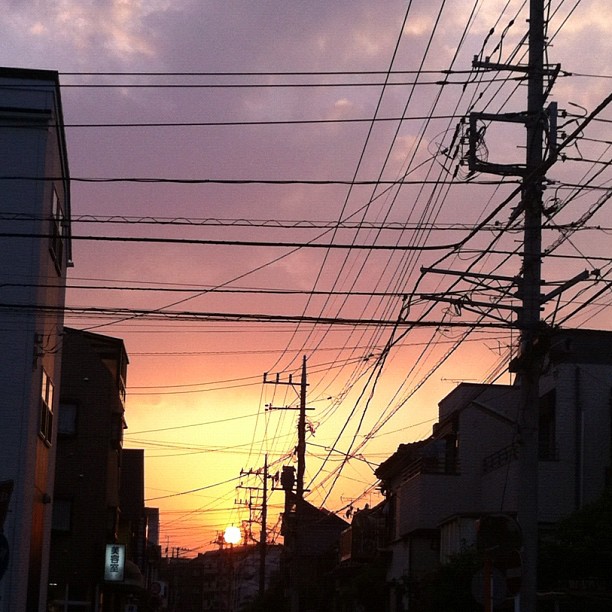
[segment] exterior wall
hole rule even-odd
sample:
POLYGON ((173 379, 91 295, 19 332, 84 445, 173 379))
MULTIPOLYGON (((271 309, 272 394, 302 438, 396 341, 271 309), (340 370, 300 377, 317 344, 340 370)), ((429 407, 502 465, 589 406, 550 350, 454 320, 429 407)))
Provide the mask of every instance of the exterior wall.
POLYGON ((159 508, 145 507, 145 512, 147 519, 147 540, 149 545, 156 546, 160 546, 159 530, 160 532, 160 523, 159 508))
MULTIPOLYGON (((461 550, 463 546, 472 544, 474 517, 486 513, 515 513, 518 506, 518 451, 515 421, 518 411, 518 387, 475 385, 460 386, 440 402, 440 423, 434 427, 433 441, 451 434, 457 435, 458 476, 418 472, 403 480, 399 452, 391 471, 384 476, 386 489, 397 496, 395 538, 409 538, 414 530, 441 528, 441 561, 461 550)), ((539 521, 543 524, 556 522, 582 506, 598 498, 612 477, 612 333, 587 330, 567 330, 553 337, 554 348, 540 387, 540 397, 551 398, 554 391, 554 426, 540 449, 544 451, 539 463, 539 521)), ((396 544, 393 551, 403 557, 396 544)), ((541 403, 541 408, 553 400, 549 399, 541 403)))
POLYGON ((542 381, 542 394, 555 388, 556 402, 556 440, 558 455, 557 461, 540 461, 540 489, 539 493, 540 521, 555 522, 587 503, 596 499, 604 489, 611 464, 611 439, 612 425, 610 419, 612 384, 612 365, 583 363, 579 364, 561 363, 555 365, 551 373, 542 381))
MULTIPOLYGON (((55 504, 70 504, 70 523, 59 530, 58 514, 52 538, 50 566, 50 582, 56 585, 50 593, 50 600, 62 601, 67 592, 71 600, 93 603, 104 589, 102 582, 105 545, 116 542, 117 533, 113 518, 119 505, 121 449, 112 435, 117 418, 123 423, 123 405, 115 376, 102 360, 92 341, 103 336, 65 329, 62 363, 61 408, 69 405, 77 407, 74 433, 58 435, 55 496, 55 504)), ((122 345, 121 341, 108 338, 111 345, 122 345)))
MULTIPOLYGON (((4 530, 9 548, 9 566, 0 584, 0 612, 11 612, 45 610, 51 516, 56 426, 51 420, 44 439, 40 437, 41 388, 43 368, 57 392, 59 387, 61 343, 66 268, 69 262, 69 212, 68 174, 63 137, 61 107, 56 73, 0 69, 0 168, 2 175, 29 177, 33 179, 4 180, 0 192, 0 232, 19 233, 30 237, 4 237, 0 243, 0 310, 3 350, 0 354, 0 381, 3 391, 0 437, 0 481, 10 480, 15 483, 4 530), (54 189, 64 212, 63 258, 52 256, 50 233, 54 189), (52 307, 52 312, 44 313, 32 307, 52 307), (57 181, 40 180, 46 177, 60 177, 57 181)), ((51 413, 57 414, 58 396, 55 392, 50 403, 51 413)))
POLYGON ((516 416, 516 398, 512 397, 517 394, 515 388, 509 385, 492 385, 476 383, 461 383, 438 403, 439 409, 439 421, 442 422, 456 412, 473 403, 487 408, 505 418, 514 420, 516 416))
POLYGON ((501 449, 507 449, 515 439, 515 428, 512 422, 499 419, 477 407, 471 406, 461 412, 461 430, 460 457, 462 473, 472 483, 473 499, 466 512, 498 512, 515 507, 516 499, 515 482, 511 477, 514 473, 516 462, 501 465, 498 469, 484 470, 485 459, 490 462, 501 449))
POLYGON ((391 562, 387 570, 386 581, 393 586, 389 592, 390 597, 388 610, 405 610, 406 601, 409 596, 408 579, 419 580, 439 566, 439 540, 436 530, 424 532, 415 532, 406 538, 393 542, 389 548, 392 553, 391 562))
MULTIPOLYGON (((417 529, 435 529, 449 516, 459 513, 488 512, 500 512, 499 505, 508 484, 506 477, 507 469, 501 469, 483 477, 483 460, 498 450, 511 444, 515 434, 513 425, 504 415, 510 413, 515 404, 516 394, 512 389, 505 386, 481 389, 478 393, 475 385, 470 385, 470 397, 474 402, 458 412, 457 438, 458 474, 418 473, 410 479, 396 485, 398 493, 397 522, 395 537, 401 537, 417 529)), ((506 505, 515 500, 515 495, 508 494, 506 505)), ((441 426, 435 435, 443 435, 445 429, 441 426)), ((459 397, 467 397, 464 392, 459 397)))
POLYGON ((429 474, 420 474, 405 482, 400 488, 398 495, 398 501, 399 511, 397 519, 397 537, 402 537, 416 530, 423 529, 435 529, 438 525, 449 513, 449 507, 456 505, 464 507, 469 503, 469 498, 465 498, 462 493, 465 479, 457 475, 429 474))
POLYGON ((410 576, 417 579, 421 579, 437 567, 439 563, 439 541, 437 532, 427 534, 419 534, 410 538, 410 563, 409 568, 410 576))
POLYGON ((395 582, 401 580, 403 576, 408 576, 410 564, 410 544, 408 540, 397 540, 390 545, 390 549, 392 553, 391 561, 387 573, 387 582, 395 582))
MULTIPOLYGON (((577 409, 583 412, 584 430, 581 437, 581 442, 583 456, 582 483, 579 493, 579 500, 582 505, 593 501, 599 497, 607 482, 612 471, 612 364, 606 366, 591 364, 582 364, 575 370, 576 400, 578 404, 577 409)), ((610 355, 612 359, 612 346, 609 346, 610 355)))
POLYGON ((121 461, 121 485, 119 494, 121 511, 119 531, 119 541, 127 545, 127 557, 134 561, 144 576, 146 572, 146 537, 147 527, 144 502, 144 449, 123 449, 121 461))
POLYGON ((518 500, 518 461, 512 460, 494 470, 482 475, 481 486, 481 506, 473 509, 483 513, 497 513, 501 512, 510 513, 516 512, 518 500))

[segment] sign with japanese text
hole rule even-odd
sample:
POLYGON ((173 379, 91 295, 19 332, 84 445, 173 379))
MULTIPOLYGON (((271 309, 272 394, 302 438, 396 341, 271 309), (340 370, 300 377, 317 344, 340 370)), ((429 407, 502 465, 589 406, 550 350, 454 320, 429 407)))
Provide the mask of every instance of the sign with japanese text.
POLYGON ((105 581, 114 582, 119 582, 124 580, 125 560, 125 545, 115 544, 106 544, 104 577, 105 581))

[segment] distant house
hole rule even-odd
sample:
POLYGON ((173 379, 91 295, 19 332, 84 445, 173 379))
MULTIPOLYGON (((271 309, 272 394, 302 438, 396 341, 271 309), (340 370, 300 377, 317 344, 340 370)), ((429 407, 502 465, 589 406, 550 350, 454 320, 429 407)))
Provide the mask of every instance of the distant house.
POLYGON ((122 340, 99 334, 65 328, 63 337, 62 376, 58 425, 56 480, 53 508, 53 527, 49 577, 50 583, 49 604, 62 611, 94 610, 100 612, 124 608, 128 601, 136 600, 142 594, 144 585, 140 564, 144 564, 145 531, 143 489, 144 485, 143 454, 138 450, 123 451, 123 432, 126 426, 124 405, 128 357, 122 340), (122 503, 125 507, 125 515, 122 520, 122 503))
POLYGON ((0 68, 0 233, 0 326, 2 330, 2 350, 0 354, 0 383, 2 388, 0 446, 0 520, 5 518, 0 546, 3 555, 8 551, 8 565, 0 581, 0 612, 13 612, 46 610, 46 599, 54 465, 64 299, 67 267, 71 265, 69 174, 58 73, 50 71, 0 68))
MULTIPOLYGON (((179 558, 165 559, 162 564, 161 574, 163 583, 168 585, 168 609, 184 612, 224 612, 228 610, 244 610, 255 600, 259 593, 261 548, 257 545, 246 545, 224 546, 222 538, 219 538, 219 548, 202 553, 191 559, 179 558)), ((265 560, 266 588, 277 575, 282 546, 277 545, 268 545, 265 560)))
POLYGON ((285 511, 282 518, 282 534, 284 538, 284 548, 281 564, 282 579, 287 586, 293 605, 306 610, 326 610, 333 593, 333 580, 332 571, 337 564, 339 543, 341 534, 350 524, 333 513, 316 507, 286 489, 285 511))
POLYGON ((388 516, 389 503, 385 500, 373 508, 367 506, 352 513, 352 524, 341 533, 339 551, 339 565, 334 569, 335 585, 335 611, 340 612, 350 612, 357 610, 383 612, 387 609, 386 602, 388 597, 385 582, 385 576, 389 558, 386 546, 388 541, 387 530, 389 525, 388 516))
MULTIPOLYGON (((411 444, 404 444, 376 470, 389 506, 389 549, 392 554, 387 576, 388 582, 397 586, 390 610, 402 610, 403 584, 421 578, 453 555, 474 546, 477 520, 484 515, 499 513, 515 516, 517 511, 519 441, 516 433, 520 391, 517 386, 462 383, 439 403, 439 421, 434 426, 431 437, 411 444)), ((610 404, 612 396, 612 332, 585 330, 558 330, 552 336, 540 388, 539 429, 539 521, 541 528, 547 528, 600 495, 610 480, 612 461, 612 430, 610 404)))

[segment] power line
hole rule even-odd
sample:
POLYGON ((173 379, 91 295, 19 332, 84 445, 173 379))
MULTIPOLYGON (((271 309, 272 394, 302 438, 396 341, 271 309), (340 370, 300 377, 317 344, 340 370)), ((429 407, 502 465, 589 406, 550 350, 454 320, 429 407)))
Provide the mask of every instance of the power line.
MULTIPOLYGON (((461 80, 451 81, 447 79, 442 81, 438 80, 393 81, 387 82, 376 81, 366 82, 335 82, 331 83, 315 82, 304 83, 294 82, 270 83, 143 83, 66 83, 61 84, 61 89, 115 89, 119 88, 140 89, 281 89, 286 88, 293 89, 297 88, 314 89, 344 87, 349 88, 404 86, 467 86, 473 83, 469 80, 461 80)), ((488 79, 482 79, 481 82, 489 83, 513 81, 521 82, 526 80, 525 76, 520 75, 515 77, 505 77, 499 78, 494 76, 488 79)), ((30 88, 37 88, 34 83, 30 88)))
POLYGON ((64 123, 62 127, 71 129, 78 128, 107 128, 174 127, 232 127, 265 126, 319 125, 332 124, 355 124, 362 123, 403 122, 412 121, 457 119, 461 117, 450 115, 439 115, 433 116, 386 117, 368 118, 308 119, 262 120, 208 121, 179 121, 145 122, 99 123, 64 123))
POLYGON ((133 431, 135 432, 127 431, 123 435, 136 435, 140 434, 174 430, 206 426, 237 420, 256 417, 258 413, 252 413, 254 414, 243 415, 236 417, 229 417, 224 419, 220 419, 198 423, 192 423, 192 424, 153 429, 133 431))
POLYGON ((185 71, 167 72, 153 71, 123 72, 105 72, 99 71, 91 72, 87 71, 59 72, 59 76, 185 76, 229 77, 292 76, 342 76, 399 75, 436 74, 440 75, 457 74, 470 74, 473 70, 396 70, 391 69, 380 71, 355 70, 301 71, 185 71))
MULTIPOLYGON (((127 315, 141 319, 152 320, 222 321, 234 322, 238 321, 273 322, 291 323, 308 322, 323 325, 396 327, 399 321, 380 319, 328 317, 318 316, 241 313, 153 310, 149 309, 88 307, 68 306, 64 307, 0 303, 0 310, 10 313, 35 312, 55 313, 61 311, 71 315, 106 316, 114 317, 127 315)), ((445 321, 403 320, 398 324, 402 327, 448 327, 469 328, 475 326, 493 328, 506 328, 509 324, 495 323, 479 324, 463 321, 445 321)))
MULTIPOLYGON (((269 185, 312 185, 316 186, 337 185, 373 186, 388 185, 396 186, 401 185, 484 185, 519 184, 518 180, 509 179, 497 180, 482 180, 466 182, 455 180, 408 180, 404 179, 394 180, 343 180, 289 179, 229 179, 207 178, 181 178, 159 177, 77 177, 71 176, 69 181, 87 183, 142 183, 201 184, 250 185, 254 184, 269 185)), ((40 182, 53 182, 64 179, 57 177, 46 177, 19 175, 0 175, 0 180, 28 180, 40 182)))
MULTIPOLYGON (((203 245, 232 246, 243 246, 277 248, 297 248, 367 250, 424 251, 446 250, 456 248, 456 244, 452 243, 437 245, 423 244, 419 246, 413 245, 400 245, 394 244, 390 245, 372 244, 368 245, 352 244, 301 242, 289 242, 242 240, 201 239, 179 238, 110 236, 90 235, 78 235, 70 234, 70 240, 75 241, 81 240, 88 241, 143 243, 151 243, 203 245)), ((2 232, 0 237, 9 238, 53 238, 52 234, 34 233, 2 232)))
POLYGON ((166 495, 162 496, 153 497, 145 499, 145 502, 147 502, 176 497, 189 494, 206 490, 227 484, 231 482, 234 482, 240 479, 240 477, 234 477, 224 481, 185 491, 166 495))

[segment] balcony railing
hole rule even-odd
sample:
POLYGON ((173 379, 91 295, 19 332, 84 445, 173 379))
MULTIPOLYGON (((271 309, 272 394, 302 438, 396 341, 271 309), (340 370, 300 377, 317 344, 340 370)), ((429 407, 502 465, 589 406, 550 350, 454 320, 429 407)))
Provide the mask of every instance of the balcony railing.
MULTIPOLYGON (((495 470, 513 461, 518 459, 519 447, 518 443, 514 443, 502 448, 483 459, 483 473, 487 473, 495 470)), ((539 450, 539 461, 558 461, 559 455, 556 445, 546 444, 548 445, 540 445, 539 450)))
POLYGON ((486 473, 493 471, 517 459, 518 459, 518 444, 514 443, 500 449, 494 453, 488 456, 483 459, 483 472, 486 473))
POLYGON ((456 475, 460 474, 459 467, 459 461, 456 459, 452 459, 444 457, 420 457, 412 462, 403 470, 402 475, 403 479, 406 480, 420 474, 456 475))

